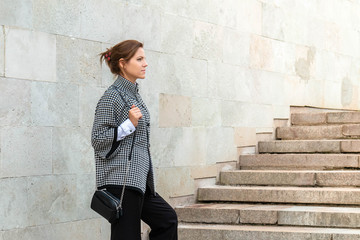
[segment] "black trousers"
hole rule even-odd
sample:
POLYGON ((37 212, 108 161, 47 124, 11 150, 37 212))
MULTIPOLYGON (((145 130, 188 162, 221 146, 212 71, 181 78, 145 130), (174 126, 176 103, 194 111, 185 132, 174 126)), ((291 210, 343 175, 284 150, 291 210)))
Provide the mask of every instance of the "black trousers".
MULTIPOLYGON (((178 240, 177 229, 178 222, 176 213, 172 207, 159 195, 153 196, 147 188, 145 195, 135 190, 127 189, 125 191, 123 203, 123 215, 118 222, 111 224, 111 240, 141 240, 141 219, 150 226, 151 230, 149 237, 150 240, 178 240)), ((109 187, 106 189, 119 198, 120 198, 122 188, 115 188, 109 187)))

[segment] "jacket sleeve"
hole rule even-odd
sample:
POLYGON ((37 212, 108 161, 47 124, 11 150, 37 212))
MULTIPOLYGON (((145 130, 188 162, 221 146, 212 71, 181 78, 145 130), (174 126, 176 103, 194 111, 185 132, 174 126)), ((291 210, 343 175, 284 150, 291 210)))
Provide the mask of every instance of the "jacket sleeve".
POLYGON ((120 141, 117 141, 118 127, 119 111, 125 111, 125 105, 117 96, 113 91, 106 91, 99 101, 96 108, 95 113, 94 122, 92 130, 91 141, 93 147, 98 156, 104 159, 110 159, 116 154, 114 154, 120 143, 120 141))

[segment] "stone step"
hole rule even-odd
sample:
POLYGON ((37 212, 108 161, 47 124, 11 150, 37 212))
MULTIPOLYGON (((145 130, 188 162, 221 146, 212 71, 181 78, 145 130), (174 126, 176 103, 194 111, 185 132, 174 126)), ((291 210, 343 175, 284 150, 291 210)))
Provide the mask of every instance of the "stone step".
POLYGON ((208 224, 180 224, 178 228, 179 240, 235 240, 239 239, 244 240, 315 240, 360 240, 360 230, 356 229, 330 228, 293 227, 283 226, 262 226, 240 225, 230 225, 208 224))
POLYGON ((224 171, 220 172, 220 184, 225 185, 252 185, 285 186, 360 186, 360 170, 345 170, 331 171, 295 170, 232 170, 228 171, 224 171))
POLYGON ((178 207, 175 209, 177 213, 180 222, 193 223, 229 224, 257 224, 297 226, 326 227, 347 228, 360 228, 360 208, 354 207, 332 207, 310 206, 273 205, 230 204, 195 204, 190 206, 178 207))
POLYGON ((315 125, 336 124, 358 123, 360 123, 360 112, 329 112, 325 113, 297 113, 291 114, 291 124, 294 125, 315 125))
POLYGON ((296 187, 250 186, 211 186, 207 187, 202 187, 198 189, 198 201, 237 202, 268 203, 288 203, 311 204, 329 204, 352 205, 360 205, 360 188, 354 188, 346 187, 342 188, 322 187, 296 187))
POLYGON ((360 138, 360 124, 348 124, 346 125, 340 125, 318 126, 304 126, 282 127, 278 127, 276 130, 276 137, 279 139, 285 140, 308 139, 339 139, 356 138, 360 138))
POLYGON ((239 160, 239 169, 257 170, 255 169, 262 170, 260 169, 267 170, 283 169, 290 170, 302 169, 317 170, 335 169, 354 168, 359 168, 359 155, 351 154, 259 154, 255 155, 240 155, 239 160))
POLYGON ((274 140, 276 141, 259 142, 258 147, 259 153, 352 153, 356 153, 360 152, 360 140, 274 140))

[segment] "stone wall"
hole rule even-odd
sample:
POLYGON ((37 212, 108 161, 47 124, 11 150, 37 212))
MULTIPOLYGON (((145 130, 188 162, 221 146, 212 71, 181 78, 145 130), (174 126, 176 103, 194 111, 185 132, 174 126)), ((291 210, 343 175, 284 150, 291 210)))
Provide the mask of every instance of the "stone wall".
POLYGON ((146 80, 139 80, 142 95, 152 114, 151 150, 156 171, 157 189, 172 205, 193 201, 196 187, 203 184, 214 184, 218 169, 233 167, 239 153, 252 153, 257 140, 273 130, 273 118, 288 118, 290 105, 359 110, 360 106, 359 92, 360 72, 360 2, 347 0, 319 0, 315 1, 293 0, 194 0, 188 1, 160 0, 0 0, 0 239, 77 239, 108 239, 109 226, 89 209, 90 198, 95 186, 93 151, 90 145, 90 134, 96 102, 114 79, 106 67, 100 67, 97 53, 124 39, 137 39, 144 42, 149 66, 146 80))

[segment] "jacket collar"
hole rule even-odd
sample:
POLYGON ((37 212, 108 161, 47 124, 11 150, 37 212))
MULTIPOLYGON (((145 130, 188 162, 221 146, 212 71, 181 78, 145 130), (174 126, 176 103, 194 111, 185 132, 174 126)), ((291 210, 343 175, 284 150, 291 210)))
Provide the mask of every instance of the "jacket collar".
POLYGON ((133 83, 130 81, 126 79, 120 75, 118 75, 118 77, 114 83, 113 86, 117 87, 117 88, 121 89, 127 93, 134 96, 138 93, 139 89, 138 88, 138 83, 133 83))

